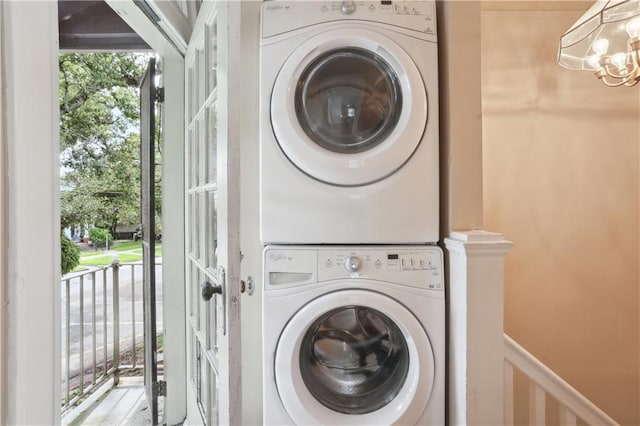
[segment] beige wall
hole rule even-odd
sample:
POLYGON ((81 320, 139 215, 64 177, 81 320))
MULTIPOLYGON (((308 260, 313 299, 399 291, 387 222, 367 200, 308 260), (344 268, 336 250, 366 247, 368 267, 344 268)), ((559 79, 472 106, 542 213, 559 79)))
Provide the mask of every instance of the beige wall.
POLYGON ((480 70, 480 3, 475 1, 437 1, 438 25, 439 73, 440 151, 441 224, 440 229, 441 238, 449 237, 452 231, 461 231, 482 228, 482 156, 480 70))
POLYGON ((640 88, 605 88, 592 74, 566 71, 555 64, 559 36, 583 13, 564 4, 555 11, 552 3, 545 1, 542 8, 529 1, 524 7, 520 4, 484 4, 482 14, 483 154, 484 158, 484 229, 501 232, 516 245, 506 260, 505 301, 505 331, 620 423, 639 424, 639 201, 640 88))

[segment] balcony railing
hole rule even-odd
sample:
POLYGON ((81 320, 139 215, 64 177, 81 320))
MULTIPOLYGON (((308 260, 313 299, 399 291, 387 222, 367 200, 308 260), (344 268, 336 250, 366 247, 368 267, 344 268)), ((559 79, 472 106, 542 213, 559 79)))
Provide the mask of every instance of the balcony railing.
MULTIPOLYGON (((120 373, 124 370, 136 369, 143 366, 143 356, 139 362, 137 354, 143 347, 142 306, 142 263, 119 264, 115 259, 110 266, 94 268, 84 272, 67 274, 61 282, 62 316, 62 412, 64 413, 112 377, 115 386, 118 382, 120 373)), ((159 258, 155 268, 161 268, 159 258)), ((162 330, 160 323, 158 330, 162 330)))

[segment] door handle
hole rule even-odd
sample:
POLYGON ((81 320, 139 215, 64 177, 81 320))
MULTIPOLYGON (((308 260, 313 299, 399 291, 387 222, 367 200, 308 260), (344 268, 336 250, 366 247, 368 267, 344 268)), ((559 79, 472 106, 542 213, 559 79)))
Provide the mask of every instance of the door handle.
POLYGON ((214 285, 209 282, 210 281, 206 281, 201 284, 201 296, 204 301, 208 301, 212 298, 214 294, 222 294, 222 287, 219 285, 214 285))

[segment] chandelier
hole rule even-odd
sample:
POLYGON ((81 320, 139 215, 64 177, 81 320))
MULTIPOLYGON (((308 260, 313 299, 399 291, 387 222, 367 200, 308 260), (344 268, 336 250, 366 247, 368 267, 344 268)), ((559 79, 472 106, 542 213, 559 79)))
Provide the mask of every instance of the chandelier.
POLYGON ((599 0, 561 37, 558 58, 559 65, 571 70, 582 70, 594 72, 596 77, 608 86, 634 86, 640 82, 640 0, 599 0))

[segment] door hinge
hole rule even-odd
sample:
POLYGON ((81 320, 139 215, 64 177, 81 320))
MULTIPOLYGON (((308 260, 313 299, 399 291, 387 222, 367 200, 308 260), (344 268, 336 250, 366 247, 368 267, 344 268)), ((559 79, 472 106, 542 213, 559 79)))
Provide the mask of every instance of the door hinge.
POLYGON ((155 89, 154 96, 154 100, 161 103, 164 102, 164 88, 162 87, 156 87, 155 89))
POLYGON ((153 383, 153 389, 152 389, 154 397, 165 396, 167 395, 167 386, 166 381, 159 381, 153 383))
POLYGON ((254 281, 252 276, 248 276, 246 283, 247 289, 247 294, 250 296, 254 293, 255 287, 254 281))

